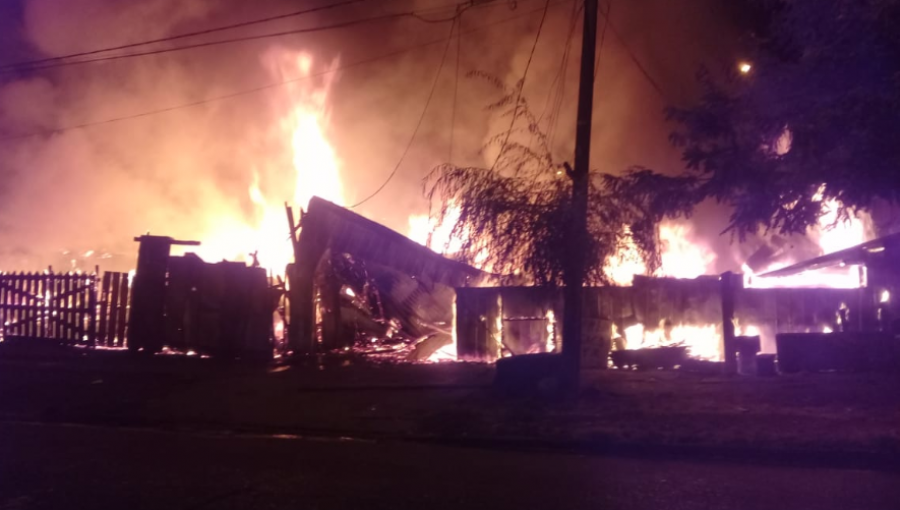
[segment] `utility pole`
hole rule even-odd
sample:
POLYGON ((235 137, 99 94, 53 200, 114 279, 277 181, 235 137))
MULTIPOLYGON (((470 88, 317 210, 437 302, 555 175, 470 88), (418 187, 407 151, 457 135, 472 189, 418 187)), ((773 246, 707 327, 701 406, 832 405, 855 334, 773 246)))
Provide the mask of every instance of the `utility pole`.
POLYGON ((572 197, 572 218, 569 228, 568 245, 568 260, 564 274, 563 356, 564 362, 564 378, 567 389, 573 391, 578 389, 581 362, 583 291, 587 234, 586 221, 588 201, 588 186, 594 77, 598 8, 598 0, 585 0, 579 88, 574 168, 568 173, 573 182, 572 197))

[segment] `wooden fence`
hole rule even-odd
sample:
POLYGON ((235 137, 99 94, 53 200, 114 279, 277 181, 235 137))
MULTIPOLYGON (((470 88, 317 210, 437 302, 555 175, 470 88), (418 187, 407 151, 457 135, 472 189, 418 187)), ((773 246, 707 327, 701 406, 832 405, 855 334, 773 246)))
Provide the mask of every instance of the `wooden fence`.
POLYGON ((107 347, 126 347, 126 328, 129 303, 130 283, 127 273, 111 272, 105 272, 103 276, 97 313, 98 321, 98 327, 96 331, 96 345, 107 347))
POLYGON ((127 273, 104 273, 102 280, 95 274, 63 273, 0 273, 0 322, 3 339, 15 338, 48 339, 65 343, 109 347, 125 347, 128 305, 129 281, 127 273))

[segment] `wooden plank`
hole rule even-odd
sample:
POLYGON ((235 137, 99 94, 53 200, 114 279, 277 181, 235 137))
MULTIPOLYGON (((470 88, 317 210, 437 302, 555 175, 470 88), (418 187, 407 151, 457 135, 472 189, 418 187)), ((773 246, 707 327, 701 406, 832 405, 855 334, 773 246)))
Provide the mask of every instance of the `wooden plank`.
POLYGON ((30 285, 33 294, 32 301, 34 304, 34 308, 32 313, 33 331, 33 337, 43 337, 43 318, 42 309, 44 304, 42 294, 40 291, 42 276, 40 273, 33 273, 30 285))
POLYGON ((109 341, 107 333, 109 325, 110 289, 112 285, 112 273, 108 272, 103 273, 103 279, 100 288, 100 324, 97 329, 97 341, 105 347, 109 347, 109 341))
MULTIPOLYGON (((17 295, 14 290, 15 286, 15 279, 13 274, 9 274, 4 282, 4 287, 7 292, 7 297, 5 301, 7 305, 11 305, 15 304, 17 295)), ((14 334, 15 312, 10 308, 6 316, 5 324, 7 322, 7 334, 12 335, 14 334)))
POLYGON ((63 309, 60 296, 63 292, 63 275, 58 273, 53 275, 52 283, 53 291, 52 289, 53 295, 51 306, 52 330, 53 338, 61 340, 64 338, 64 329, 61 323, 61 316, 63 309))
POLYGON ((72 282, 71 273, 67 273, 63 281, 63 301, 61 305, 63 309, 63 314, 62 321, 64 325, 63 338, 66 340, 71 340, 74 336, 71 326, 73 322, 71 309, 73 305, 71 292, 72 290, 72 282))
POLYGON ((118 315, 118 308, 120 287, 121 273, 116 272, 111 274, 111 289, 109 301, 109 316, 107 325, 106 340, 108 346, 119 346, 116 338, 118 315))
POLYGON ((129 290, 129 281, 126 273, 120 273, 120 280, 119 297, 117 305, 117 324, 116 335, 117 341, 116 345, 119 347, 124 347, 126 342, 126 333, 127 317, 129 290))
POLYGON ((21 280, 21 287, 23 291, 22 307, 20 308, 22 315, 21 319, 22 329, 22 336, 31 337, 30 322, 30 318, 31 314, 29 309, 32 305, 32 301, 30 293, 30 285, 29 274, 23 273, 21 280))
POLYGON ((18 295, 17 304, 22 306, 17 308, 17 335, 22 336, 26 336, 25 324, 26 318, 25 306, 27 306, 27 292, 25 274, 21 272, 16 279, 16 287, 18 291, 18 295))
POLYGON ((88 321, 88 341, 91 346, 96 346, 97 334, 97 290, 98 274, 95 272, 90 278, 90 282, 88 290, 88 306, 89 310, 88 321))
POLYGON ((40 313, 40 320, 41 332, 40 334, 42 338, 50 338, 49 331, 52 320, 49 316, 49 294, 50 290, 49 274, 45 272, 41 276, 39 282, 39 294, 41 298, 42 311, 40 313))
POLYGON ((112 272, 105 272, 102 278, 101 289, 99 299, 99 309, 98 313, 99 317, 99 324, 97 332, 97 339, 99 344, 103 346, 109 346, 107 335, 108 320, 110 305, 110 292, 112 272))
POLYGON ((34 308, 37 306, 36 291, 36 275, 33 273, 29 273, 26 278, 26 290, 29 295, 27 301, 28 306, 30 307, 25 310, 27 323, 26 324, 26 333, 29 338, 33 338, 38 336, 37 312, 34 308))
POLYGON ((6 332, 7 316, 8 314, 6 308, 8 295, 6 287, 7 276, 4 274, 0 274, 0 327, 2 332, 2 336, 5 337, 7 333, 6 332))
POLYGON ((84 282, 83 275, 79 274, 73 280, 73 285, 78 291, 73 294, 73 324, 76 343, 83 343, 85 340, 84 336, 86 315, 84 311, 87 307, 85 290, 86 286, 84 282))
POLYGON ((61 340, 65 339, 66 329, 64 325, 65 304, 63 295, 65 292, 65 274, 56 274, 55 283, 54 303, 55 309, 54 321, 56 329, 56 333, 55 338, 61 340))
POLYGON ((61 292, 61 280, 59 274, 52 274, 51 281, 52 290, 51 305, 51 332, 52 338, 58 339, 62 339, 62 330, 58 321, 60 310, 60 305, 58 296, 61 292))
MULTIPOLYGON (((14 273, 11 282, 11 291, 13 295, 12 305, 19 305, 22 299, 21 288, 21 280, 18 276, 20 275, 14 273)), ((11 335, 21 336, 21 329, 19 325, 20 313, 21 313, 19 309, 12 309, 12 322, 11 335)))

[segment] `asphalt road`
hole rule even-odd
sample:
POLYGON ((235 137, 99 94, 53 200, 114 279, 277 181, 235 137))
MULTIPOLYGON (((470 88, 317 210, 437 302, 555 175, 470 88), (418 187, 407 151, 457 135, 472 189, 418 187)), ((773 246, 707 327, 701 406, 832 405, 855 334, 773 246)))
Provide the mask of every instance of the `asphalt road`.
POLYGON ((891 472, 741 465, 717 462, 693 462, 605 458, 556 453, 506 452, 417 444, 303 439, 282 437, 217 436, 192 433, 76 426, 0 423, 0 510, 53 509, 366 509, 654 509, 785 509, 896 510, 900 504, 900 474, 891 472))

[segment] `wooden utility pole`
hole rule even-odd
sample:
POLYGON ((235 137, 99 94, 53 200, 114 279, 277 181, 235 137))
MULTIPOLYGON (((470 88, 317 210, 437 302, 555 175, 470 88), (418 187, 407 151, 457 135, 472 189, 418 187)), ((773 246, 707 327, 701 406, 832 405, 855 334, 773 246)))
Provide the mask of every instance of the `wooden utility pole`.
POLYGON ((564 297, 563 337, 564 378, 566 385, 571 391, 578 388, 581 361, 582 333, 583 286, 585 273, 585 256, 587 236, 586 222, 588 199, 588 186, 593 100, 594 68, 596 45, 598 6, 597 0, 585 0, 579 89, 574 167, 569 174, 573 182, 572 201, 572 214, 568 239, 569 246, 567 263, 564 275, 565 290, 564 297))

